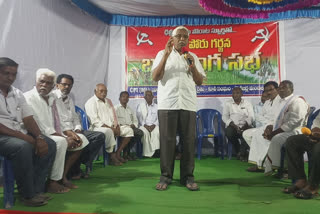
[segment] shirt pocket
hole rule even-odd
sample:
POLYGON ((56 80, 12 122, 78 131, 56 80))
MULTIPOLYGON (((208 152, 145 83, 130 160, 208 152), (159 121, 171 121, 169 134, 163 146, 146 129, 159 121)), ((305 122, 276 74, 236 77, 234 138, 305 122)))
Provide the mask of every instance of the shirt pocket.
POLYGON ((247 108, 245 107, 241 107, 241 110, 245 116, 249 116, 249 113, 247 108))

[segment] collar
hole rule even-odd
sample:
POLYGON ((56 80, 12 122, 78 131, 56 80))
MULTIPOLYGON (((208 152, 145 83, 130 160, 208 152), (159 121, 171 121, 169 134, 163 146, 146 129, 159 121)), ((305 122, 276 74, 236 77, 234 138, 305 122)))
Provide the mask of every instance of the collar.
POLYGON ((244 101, 241 97, 241 100, 239 104, 235 103, 234 99, 232 99, 232 104, 234 104, 238 105, 243 104, 244 101))
MULTIPOLYGON (((63 98, 64 98, 62 93, 59 89, 55 89, 53 92, 57 97, 59 99, 63 100, 63 98)), ((69 97, 67 94, 66 98, 65 102, 66 101, 70 98, 69 97)))
MULTIPOLYGON (((12 97, 14 97, 14 92, 13 94, 14 88, 13 86, 10 86, 8 90, 7 98, 12 97)), ((0 95, 1 93, 4 97, 4 94, 2 90, 0 90, 0 95)))
POLYGON ((279 97, 281 98, 281 100, 285 101, 289 99, 294 95, 292 94, 284 98, 279 97))
POLYGON ((152 101, 151 105, 148 105, 147 101, 145 99, 145 102, 146 106, 150 106, 153 107, 154 105, 154 101, 152 101))
MULTIPOLYGON (((47 96, 49 97, 48 102, 49 102, 49 106, 51 106, 56 97, 54 93, 53 94, 53 90, 51 90, 47 96)), ((43 98, 38 92, 36 88, 36 87, 35 85, 33 89, 32 89, 33 91, 39 98, 44 100, 43 98)))
MULTIPOLYGON (((99 102, 99 101, 102 102, 104 101, 100 100, 94 93, 94 96, 93 96, 95 100, 99 102)), ((107 103, 107 99, 105 97, 105 103, 107 103)))
POLYGON ((128 107, 128 104, 125 108, 120 102, 119 105, 119 106, 125 109, 129 108, 128 107))

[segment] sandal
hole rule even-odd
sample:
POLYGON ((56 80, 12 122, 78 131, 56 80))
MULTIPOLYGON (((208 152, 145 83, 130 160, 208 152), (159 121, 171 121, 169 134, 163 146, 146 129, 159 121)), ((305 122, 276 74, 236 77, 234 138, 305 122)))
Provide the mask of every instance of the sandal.
POLYGON ((311 199, 315 197, 319 196, 318 192, 314 193, 313 194, 310 190, 306 189, 303 189, 298 191, 293 195, 297 198, 300 199, 311 199))
POLYGON ((64 186, 57 183, 53 183, 49 184, 47 191, 49 193, 58 194, 62 194, 70 191, 70 189, 64 186))
POLYGON ((156 190, 162 191, 167 190, 168 186, 169 185, 165 182, 161 182, 161 180, 156 186, 156 190))
POLYGON ((199 191, 200 189, 198 185, 194 182, 187 182, 185 186, 187 186, 185 187, 191 191, 199 191))
POLYGON ((252 166, 248 168, 247 167, 246 171, 251 172, 264 172, 264 170, 262 169, 260 169, 256 166, 252 166))
POLYGON ((292 186, 285 187, 282 191, 283 193, 288 194, 295 193, 301 189, 300 187, 299 189, 299 187, 295 185, 290 185, 292 186))

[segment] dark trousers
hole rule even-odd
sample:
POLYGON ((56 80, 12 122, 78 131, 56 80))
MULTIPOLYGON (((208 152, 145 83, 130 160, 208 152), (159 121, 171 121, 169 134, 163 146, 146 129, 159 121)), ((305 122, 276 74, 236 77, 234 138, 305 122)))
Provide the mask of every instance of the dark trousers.
POLYGON ((225 134, 229 142, 231 142, 233 146, 235 149, 235 154, 239 154, 240 156, 244 157, 248 156, 248 152, 249 148, 248 144, 246 143, 242 136, 242 134, 239 134, 235 128, 231 126, 228 126, 225 130, 225 134), (241 142, 241 144, 240 145, 239 138, 241 142))
POLYGON ((306 179, 306 176, 304 168, 304 161, 303 156, 304 152, 311 153, 311 159, 308 164, 311 164, 311 167, 309 175, 309 183, 314 186, 318 186, 320 182, 320 143, 316 143, 310 142, 309 137, 302 135, 295 135, 288 138, 285 145, 286 150, 286 154, 288 165, 288 169, 289 177, 296 180, 299 179, 306 179))
POLYGON ((128 145, 124 150, 125 153, 129 154, 131 149, 132 149, 135 144, 142 138, 144 134, 143 131, 138 128, 133 128, 134 136, 135 137, 132 137, 128 145))
POLYGON ((179 135, 183 142, 182 147, 182 156, 180 162, 180 183, 184 185, 188 182, 194 182, 194 177, 193 173, 195 165, 194 162, 194 155, 195 149, 194 145, 195 141, 196 125, 196 112, 189 111, 183 110, 159 110, 158 113, 159 122, 160 140, 160 162, 161 174, 160 181, 162 182, 171 183, 173 177, 174 169, 175 156, 176 136, 178 130, 179 135))
POLYGON ((91 166, 94 159, 97 155, 100 149, 101 149, 105 142, 105 136, 102 132, 92 131, 85 130, 84 132, 83 130, 83 135, 88 139, 89 143, 82 151, 79 159, 75 162, 70 171, 69 177, 70 176, 79 175, 81 172, 80 167, 81 163, 88 167, 90 167, 91 166))
POLYGON ((45 140, 48 145, 48 153, 42 157, 35 155, 35 151, 33 145, 21 139, 9 136, 4 135, 0 135, 0 155, 5 157, 11 161, 15 178, 20 195, 25 198, 30 198, 35 196, 36 194, 44 192, 46 179, 52 167, 56 152, 56 143, 49 138, 45 137, 45 140))

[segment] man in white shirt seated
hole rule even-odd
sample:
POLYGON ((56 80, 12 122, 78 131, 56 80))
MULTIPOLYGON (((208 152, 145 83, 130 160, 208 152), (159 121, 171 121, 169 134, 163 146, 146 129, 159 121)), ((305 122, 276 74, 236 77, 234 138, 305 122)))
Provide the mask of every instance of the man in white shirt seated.
POLYGON ((232 143, 235 149, 235 154, 237 154, 237 158, 243 161, 247 161, 248 155, 248 146, 242 137, 242 133, 247 129, 252 127, 252 124, 254 120, 254 114, 252 104, 246 100, 242 99, 242 95, 243 95, 241 87, 235 87, 232 91, 232 100, 227 100, 224 106, 222 118, 227 127, 226 128, 225 133, 228 141, 232 143), (241 147, 239 141, 241 141, 241 147))
POLYGON ((31 108, 27 103, 23 94, 20 90, 12 86, 16 78, 17 74, 18 64, 9 58, 1 57, 0 60, 0 155, 5 157, 11 161, 12 166, 19 193, 22 203, 27 206, 41 206, 47 204, 51 197, 44 194, 45 188, 45 182, 54 159, 56 151, 56 146, 54 141, 42 135, 38 126, 33 117, 33 112, 31 108))
POLYGON ((292 82, 288 80, 285 80, 280 83, 278 90, 281 101, 285 103, 278 115, 274 123, 275 124, 268 125, 265 130, 263 135, 267 144, 269 144, 265 161, 265 172, 267 175, 272 173, 272 170, 277 168, 280 166, 281 148, 286 141, 288 137, 301 133, 301 128, 306 122, 307 117, 309 110, 309 106, 303 97, 293 95, 294 88, 292 82))
POLYGON ((243 137, 249 146, 250 147, 249 156, 249 162, 255 165, 248 168, 247 171, 252 172, 263 172, 262 165, 263 160, 266 154, 268 147, 268 143, 262 143, 266 141, 262 136, 267 125, 273 124, 279 112, 283 106, 285 102, 280 102, 281 98, 278 95, 278 82, 270 81, 264 84, 264 91, 267 95, 269 99, 264 103, 263 108, 261 114, 257 114, 255 118, 258 120, 261 125, 260 127, 252 128, 247 130, 243 132, 243 137))
POLYGON ((39 126, 42 133, 56 142, 57 151, 50 176, 50 180, 48 184, 48 192, 53 193, 64 193, 72 189, 79 188, 67 179, 67 174, 70 168, 79 157, 81 153, 81 150, 89 143, 86 139, 74 134, 70 132, 68 127, 64 127, 64 123, 61 123, 63 117, 59 113, 56 96, 51 92, 55 85, 56 77, 55 72, 45 68, 37 69, 36 76, 36 86, 31 90, 24 94, 28 103, 32 108, 34 113, 35 119, 39 126), (70 152, 66 158, 67 149, 70 152), (62 185, 57 182, 61 180, 62 185))
POLYGON ((152 91, 147 90, 144 97, 145 101, 141 103, 137 106, 137 116, 139 123, 139 129, 141 129, 142 130, 144 134, 142 139, 143 149, 143 156, 148 157, 152 157, 155 151, 159 149, 160 149, 159 132, 158 120, 158 116, 157 111, 158 111, 157 104, 154 103, 153 100, 154 97, 152 91))
MULTIPOLYGON (((121 131, 121 129, 132 129, 134 135, 131 139, 129 143, 125 148, 124 146, 123 154, 123 158, 126 160, 135 160, 135 157, 130 155, 130 151, 134 144, 139 140, 140 140, 143 135, 143 132, 139 129, 138 128, 138 121, 135 112, 127 105, 129 101, 129 93, 126 91, 122 91, 119 98, 120 104, 115 107, 119 125, 120 125, 120 130, 121 131)), ((120 136, 122 136, 121 133, 122 132, 120 132, 120 136)), ((121 137, 121 141, 123 141, 122 139, 121 137)))
POLYGON ((121 157, 121 152, 129 142, 133 134, 133 130, 130 128, 120 127, 119 125, 117 116, 113 105, 110 99, 106 98, 108 92, 107 87, 101 83, 96 85, 96 87, 94 91, 95 95, 88 100, 85 104, 85 109, 90 120, 90 130, 102 132, 105 134, 105 144, 106 150, 110 155, 111 163, 116 166, 120 166, 127 161, 121 157), (122 143, 119 147, 115 154, 113 151, 115 147, 116 143, 115 137, 119 136, 123 137, 122 138, 122 143))
POLYGON ((65 74, 60 74, 57 78, 57 89, 53 91, 57 97, 58 100, 57 104, 58 110, 62 119, 61 122, 71 135, 77 135, 83 139, 87 139, 89 143, 82 151, 80 156, 75 163, 70 171, 72 171, 72 177, 80 179, 81 175, 86 178, 89 176, 89 171, 83 173, 80 168, 81 163, 85 164, 87 170, 89 170, 92 163, 94 159, 103 145, 105 141, 105 137, 103 133, 85 130, 83 130, 80 122, 79 117, 75 111, 75 106, 73 101, 69 95, 72 89, 74 81, 72 76, 65 74))

